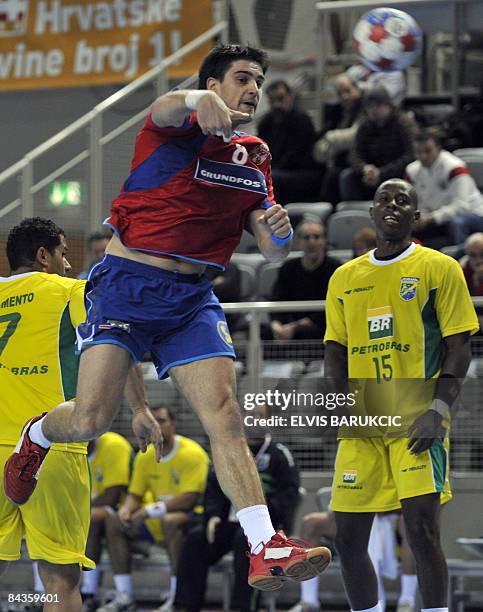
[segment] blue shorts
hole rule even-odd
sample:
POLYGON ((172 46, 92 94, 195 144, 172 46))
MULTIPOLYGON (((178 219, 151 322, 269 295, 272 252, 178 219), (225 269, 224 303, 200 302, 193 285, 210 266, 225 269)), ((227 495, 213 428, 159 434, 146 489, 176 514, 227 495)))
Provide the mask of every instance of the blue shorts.
POLYGON ((136 362, 140 362, 146 353, 150 352, 160 379, 166 378, 170 367, 217 356, 227 356, 235 359, 235 354, 223 311, 212 289, 211 281, 202 276, 181 274, 107 254, 102 261, 91 271, 86 299, 87 320, 77 328, 77 351, 96 344, 114 344, 125 348, 136 362))

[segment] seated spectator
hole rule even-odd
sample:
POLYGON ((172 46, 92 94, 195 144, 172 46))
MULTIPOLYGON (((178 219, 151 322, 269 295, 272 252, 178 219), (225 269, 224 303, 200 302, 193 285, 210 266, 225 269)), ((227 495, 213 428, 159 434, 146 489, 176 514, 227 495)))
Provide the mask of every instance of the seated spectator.
MULTIPOLYGON (((106 520, 112 513, 117 511, 119 503, 126 493, 129 484, 132 461, 134 453, 132 446, 123 436, 113 432, 107 432, 95 440, 89 442, 87 451, 91 480, 91 520, 86 550, 86 555, 98 564, 102 551, 106 520)), ((83 601, 83 612, 90 612, 96 610, 100 604, 96 598, 99 581, 99 568, 89 571, 84 571, 83 576, 81 590, 83 601)))
POLYGON ((104 256, 105 250, 112 236, 112 232, 106 228, 105 230, 92 233, 88 236, 86 246, 86 268, 78 276, 79 279, 87 279, 93 266, 100 262, 104 256))
POLYGON ((295 97, 291 87, 284 81, 278 80, 269 84, 265 91, 270 105, 270 110, 262 119, 258 127, 258 135, 268 144, 272 158, 272 174, 274 190, 277 201, 282 204, 299 201, 317 201, 320 191, 321 176, 312 159, 312 149, 315 138, 315 131, 310 117, 303 111, 297 108, 295 104, 295 97))
MULTIPOLYGON (((188 534, 179 560, 176 596, 175 604, 176 608, 195 612, 203 609, 207 578, 209 567, 215 564, 229 551, 233 551, 234 582, 232 592, 230 610, 256 610, 260 591, 252 589, 247 582, 249 565, 247 540, 228 499, 221 490, 214 471, 210 470, 204 501, 204 524, 194 527, 188 534)), ((289 529, 298 500, 299 492, 299 473, 289 450, 281 444, 275 442, 265 427, 254 426, 246 428, 249 446, 259 471, 271 518, 276 529, 289 529)), ((249 413, 255 417, 265 418, 269 416, 265 405, 258 405, 253 412, 249 413)))
POLYGON ((359 89, 365 92, 377 87, 383 87, 388 93, 394 106, 397 107, 401 106, 406 94, 406 83, 403 71, 392 71, 388 72, 378 71, 372 71, 362 64, 355 64, 347 69, 346 74, 356 85, 359 89))
POLYGON ((351 159, 351 168, 344 170, 340 176, 340 191, 342 200, 367 200, 372 199, 378 186, 384 181, 390 178, 401 178, 408 163, 414 158, 413 151, 413 136, 414 126, 410 119, 395 108, 386 90, 382 86, 368 91, 364 99, 365 110, 367 114, 361 121, 357 129, 354 148, 351 159))
POLYGON ((99 608, 100 612, 130 611, 135 609, 132 586, 130 542, 143 537, 151 541, 161 541, 167 550, 171 565, 171 585, 169 597, 160 609, 164 612, 169 612, 172 608, 176 586, 177 565, 186 530, 189 526, 192 513, 201 517, 202 509, 198 501, 205 489, 209 462, 208 455, 200 445, 191 439, 176 434, 176 423, 173 413, 165 406, 150 409, 162 428, 164 442, 161 463, 156 463, 154 446, 150 445, 146 453, 138 452, 134 462, 133 472, 127 495, 117 514, 110 515, 106 522, 106 535, 116 593, 114 600, 99 608), (143 500, 147 494, 155 501, 143 506, 143 500))
POLYGON ((353 259, 360 256, 375 248, 376 246, 376 234, 374 229, 367 227, 369 228, 363 228, 356 232, 353 237, 353 259))
MULTIPOLYGON (((468 237, 465 243, 465 256, 461 261, 464 275, 468 286, 469 292, 471 296, 483 296, 483 233, 475 233, 468 237)), ((481 334, 483 327, 483 314, 477 308, 477 312, 481 330, 477 333, 481 334)))
MULTIPOLYGON (((326 255, 326 234, 324 225, 320 221, 304 218, 297 227, 295 237, 298 244, 303 253, 303 257, 286 260, 280 269, 273 291, 271 299, 275 301, 314 300, 325 300, 329 280, 333 273, 341 263, 326 255)), ((271 318, 271 330, 274 338, 286 340, 295 339, 319 339, 324 337, 326 324, 324 311, 303 313, 274 313, 271 318)))
POLYGON ((443 149, 437 135, 422 131, 416 138, 416 160, 406 167, 406 179, 416 187, 421 215, 420 220, 415 230, 415 235, 422 240, 426 247, 440 248, 445 245, 463 243, 467 236, 476 231, 483 231, 483 197, 463 160, 443 149))
POLYGON ((357 128, 362 112, 362 92, 345 73, 337 77, 335 85, 342 112, 340 120, 329 129, 325 130, 315 144, 313 152, 314 159, 321 164, 326 164, 326 168, 323 181, 321 197, 323 201, 329 201, 334 204, 341 200, 338 187, 338 178, 341 170, 348 166, 348 154, 354 142, 357 128))

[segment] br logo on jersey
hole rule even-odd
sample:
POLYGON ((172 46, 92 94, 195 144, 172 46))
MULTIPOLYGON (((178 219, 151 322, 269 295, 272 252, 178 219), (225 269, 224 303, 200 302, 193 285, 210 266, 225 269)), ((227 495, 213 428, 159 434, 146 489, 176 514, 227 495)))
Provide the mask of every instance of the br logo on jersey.
POLYGON ((392 337, 394 333, 394 327, 392 309, 390 306, 380 307, 381 308, 368 309, 368 331, 370 340, 376 340, 388 337, 392 337))
POLYGON ((343 473, 343 477, 342 479, 344 484, 355 484, 357 481, 357 471, 353 470, 349 470, 344 472, 343 473))
POLYGON ((231 346, 232 346, 233 342, 226 323, 225 321, 220 320, 217 324, 217 330, 219 335, 225 343, 231 346))
POLYGON ((406 301, 412 300, 416 294, 417 285, 421 278, 413 277, 402 277, 401 280, 400 289, 399 293, 401 298, 406 301))

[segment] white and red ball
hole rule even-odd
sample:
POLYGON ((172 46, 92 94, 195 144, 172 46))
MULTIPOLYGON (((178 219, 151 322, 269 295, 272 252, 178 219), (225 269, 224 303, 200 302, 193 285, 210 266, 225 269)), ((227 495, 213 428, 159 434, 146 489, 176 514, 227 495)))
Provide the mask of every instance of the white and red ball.
POLYGON ((409 15, 403 11, 391 8, 376 8, 363 15, 355 26, 353 35, 355 48, 363 63, 372 71, 389 71, 402 70, 409 66, 421 52, 423 39, 422 31, 416 21, 409 15))

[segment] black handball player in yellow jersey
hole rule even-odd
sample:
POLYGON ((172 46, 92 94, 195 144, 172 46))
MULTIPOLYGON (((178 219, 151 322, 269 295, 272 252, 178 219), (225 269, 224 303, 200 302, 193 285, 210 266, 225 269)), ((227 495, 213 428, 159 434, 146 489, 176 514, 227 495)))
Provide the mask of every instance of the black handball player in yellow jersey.
POLYGON ((456 260, 411 241, 412 230, 419 217, 416 192, 411 185, 401 179, 390 179, 378 187, 371 212, 377 235, 376 249, 338 268, 331 279, 327 296, 327 317, 325 373, 330 378, 356 380, 364 389, 365 407, 369 412, 388 388, 407 388, 408 393, 398 395, 392 406, 386 401, 386 408, 394 413, 405 412, 407 428, 398 435, 391 431, 377 437, 341 437, 336 460, 331 507, 335 513, 337 526, 336 546, 340 556, 346 590, 353 611, 379 612, 377 580, 367 549, 374 513, 401 508, 416 565, 424 611, 447 612, 447 568, 440 542, 440 505, 449 499, 447 416, 471 359, 470 336, 478 330, 478 323, 461 268, 456 260))

